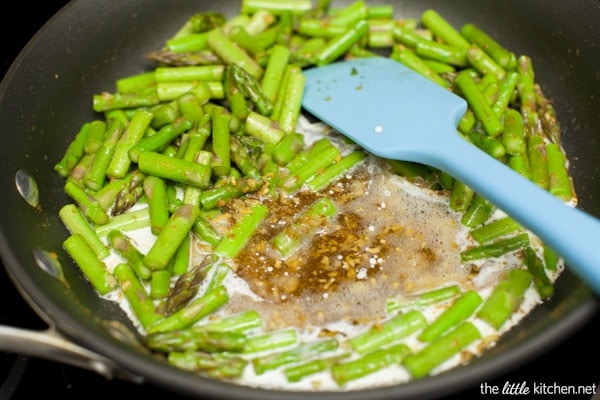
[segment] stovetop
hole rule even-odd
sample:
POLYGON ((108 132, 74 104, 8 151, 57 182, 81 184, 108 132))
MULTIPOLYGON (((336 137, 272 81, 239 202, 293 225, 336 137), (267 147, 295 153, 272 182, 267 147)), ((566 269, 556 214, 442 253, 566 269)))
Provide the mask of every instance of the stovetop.
MULTIPOLYGON (((138 384, 116 380, 108 380, 96 373, 47 360, 0 352, 0 400, 18 400, 36 398, 41 394, 47 398, 56 398, 64 400, 105 398, 126 393, 135 393, 141 396, 150 395, 174 400, 183 398, 166 389, 148 384, 138 384)), ((600 383, 600 369, 597 361, 600 357, 598 338, 600 334, 600 316, 597 316, 578 332, 546 354, 506 375, 501 376, 492 381, 480 383, 503 388, 507 383, 540 382, 549 385, 591 385, 600 383)), ((4 74, 20 50, 40 27, 57 11, 66 4, 68 0, 43 0, 30 3, 27 13, 13 13, 5 12, 1 13, 3 40, 1 46, 2 63, 0 77, 4 74)), ((31 329, 45 329, 45 325, 30 308, 10 282, 3 267, 0 264, 0 324, 31 329)), ((480 384, 447 398, 500 398, 504 396, 491 394, 483 395, 480 384)), ((576 398, 589 399, 592 395, 584 395, 576 398)), ((538 398, 556 397, 547 395, 538 398)))

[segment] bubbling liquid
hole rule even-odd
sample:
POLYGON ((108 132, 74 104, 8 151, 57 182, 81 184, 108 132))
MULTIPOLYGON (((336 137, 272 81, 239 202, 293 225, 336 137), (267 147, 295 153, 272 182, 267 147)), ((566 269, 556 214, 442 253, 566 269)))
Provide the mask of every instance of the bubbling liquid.
POLYGON ((410 185, 390 173, 378 160, 369 158, 367 162, 319 193, 310 192, 268 202, 270 210, 269 216, 235 262, 237 274, 261 300, 250 300, 247 295, 233 296, 227 306, 233 313, 248 307, 249 300, 273 329, 291 325, 300 328, 341 321, 365 322, 384 317, 385 301, 392 297, 433 289, 451 282, 467 287, 470 274, 460 262, 457 239, 463 229, 458 215, 450 210, 442 196, 420 196, 415 194, 410 185), (269 240, 292 222, 292 218, 321 196, 329 197, 336 206, 336 215, 321 224, 317 233, 309 237, 302 238, 301 244, 287 259, 279 259, 269 248, 269 240))

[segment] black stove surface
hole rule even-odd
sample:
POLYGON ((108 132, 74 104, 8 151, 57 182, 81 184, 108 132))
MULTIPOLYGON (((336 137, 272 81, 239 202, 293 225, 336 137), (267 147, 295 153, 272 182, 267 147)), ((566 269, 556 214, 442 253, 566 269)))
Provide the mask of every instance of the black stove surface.
MULTIPOLYGON (((600 316, 596 316, 582 329, 548 353, 508 374, 489 382, 484 382, 448 398, 454 399, 475 398, 572 398, 591 399, 592 395, 571 396, 561 395, 556 391, 569 385, 591 387, 600 383, 600 370, 598 361, 600 357, 600 316), (517 386, 525 381, 531 390, 533 382, 555 387, 553 391, 538 395, 518 393, 517 386), (502 388, 513 383, 514 391, 510 394, 494 394, 491 388, 502 388)), ((46 398, 55 398, 64 400, 77 399, 94 399, 129 394, 174 400, 183 398, 166 389, 147 384, 138 384, 116 380, 109 380, 92 372, 42 359, 0 352, 0 400, 19 400, 37 398, 42 395, 46 398)), ((0 77, 4 74, 20 50, 40 27, 68 1, 65 0, 43 0, 29 3, 28 12, 10 13, 5 11, 1 14, 3 39, 1 45, 2 62, 0 77)), ((10 282, 2 265, 0 269, 0 324, 30 329, 45 329, 45 325, 29 307, 10 282)))

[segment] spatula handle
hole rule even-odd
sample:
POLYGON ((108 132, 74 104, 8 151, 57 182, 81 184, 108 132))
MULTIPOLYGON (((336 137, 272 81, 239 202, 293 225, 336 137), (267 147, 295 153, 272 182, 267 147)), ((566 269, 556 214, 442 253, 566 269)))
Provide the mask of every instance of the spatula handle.
POLYGON ((493 158, 455 134, 458 140, 442 153, 438 154, 439 159, 435 162, 440 168, 464 183, 531 231, 563 258, 567 266, 596 292, 600 295, 600 220, 582 210, 569 206, 548 192, 519 174, 504 164, 493 158))

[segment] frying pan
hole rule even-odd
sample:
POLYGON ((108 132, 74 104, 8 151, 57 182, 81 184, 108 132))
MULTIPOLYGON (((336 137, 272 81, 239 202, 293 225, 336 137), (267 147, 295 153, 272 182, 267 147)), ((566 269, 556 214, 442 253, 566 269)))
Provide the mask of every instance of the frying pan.
MULTIPOLYGON (((115 79, 151 68, 154 64, 144 61, 143 54, 158 47, 194 12, 212 9, 232 15, 240 8, 237 1, 142 1, 79 0, 71 2, 36 35, 20 54, 0 86, 0 127, 2 134, 0 183, 3 189, 0 211, 0 251, 8 274, 19 291, 32 307, 49 325, 48 331, 32 332, 10 327, 0 327, 0 343, 10 343, 17 352, 42 356, 92 369, 106 376, 115 376, 138 382, 147 381, 181 394, 206 398, 251 399, 307 398, 332 399, 436 398, 491 379, 550 349, 578 329, 597 313, 598 301, 585 284, 567 270, 558 279, 554 298, 538 307, 515 329, 506 334, 493 349, 467 365, 436 376, 400 386, 345 393, 285 393, 247 388, 207 379, 169 367, 136 345, 130 322, 114 304, 100 299, 61 249, 62 242, 68 234, 58 217, 58 210, 68 199, 63 190, 64 181, 53 172, 52 168, 81 124, 95 117, 91 110, 92 95, 113 86, 115 79), (16 171, 24 171, 36 181, 40 195, 39 207, 29 206, 15 188, 16 171), (54 252, 62 266, 64 280, 57 279, 40 266, 40 256, 54 252)), ((595 181, 599 176, 600 95, 600 33, 600 4, 593 0, 564 2, 543 0, 521 1, 513 0, 401 1, 370 1, 374 4, 393 4, 398 15, 417 18, 425 8, 434 8, 457 26, 470 21, 479 25, 515 52, 530 55, 534 62, 537 80, 554 103, 563 129, 564 145, 572 161, 571 168, 581 208, 596 216, 600 216, 600 188, 595 181)), ((333 1, 336 6, 349 3, 333 1)))

